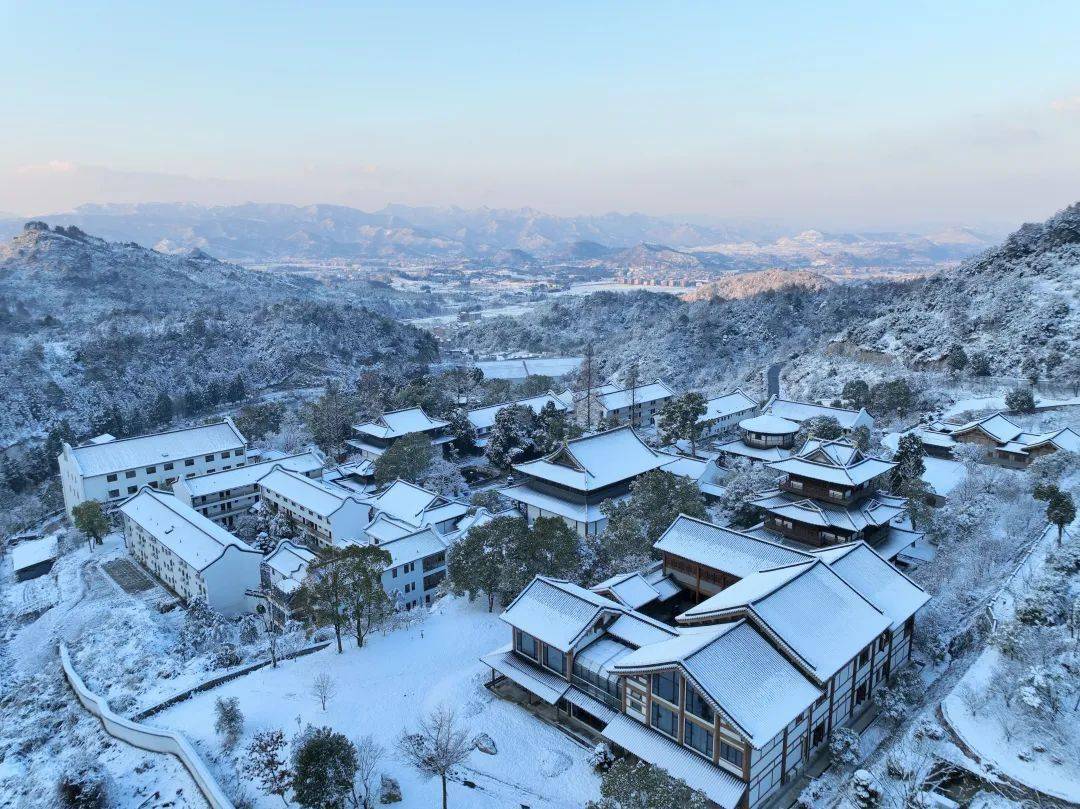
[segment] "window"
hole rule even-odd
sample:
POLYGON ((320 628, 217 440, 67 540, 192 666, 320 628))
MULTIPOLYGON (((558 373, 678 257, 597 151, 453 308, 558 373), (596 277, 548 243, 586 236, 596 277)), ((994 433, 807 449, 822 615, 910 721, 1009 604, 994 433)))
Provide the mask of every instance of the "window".
POLYGON ((811 743, 813 747, 816 747, 824 741, 826 728, 826 722, 823 720, 814 728, 811 743))
POLYGON ((535 660, 537 657, 537 643, 535 638, 525 633, 519 631, 516 632, 517 638, 517 650, 521 653, 535 660))
POLYGON ((163 470, 168 471, 173 470, 174 466, 173 462, 168 462, 163 465, 163 470))
POLYGON ((215 455, 213 454, 209 454, 204 457, 205 462, 210 462, 214 460, 215 459, 215 455))
POLYGON ((113 490, 109 490, 109 497, 112 498, 116 498, 120 496, 120 491, 117 489, 111 489, 113 490))
POLYGON ((684 719, 684 744, 711 759, 713 751, 713 734, 695 723, 688 719, 684 719))
POLYGON ((867 664, 869 660, 870 654, 870 647, 866 647, 859 655, 858 660, 858 666, 861 667, 867 664))
POLYGON ((107 475, 107 482, 116 482, 118 478, 117 474, 114 473, 112 474, 107 475))
POLYGON ((157 470, 156 471, 156 466, 151 466, 146 468, 146 474, 155 474, 157 470))
POLYGON ((134 478, 136 474, 134 470, 129 470, 125 472, 125 477, 129 479, 134 478))
POLYGON ((243 448, 239 448, 234 451, 234 455, 238 457, 243 455, 244 454, 244 450, 243 448))
POLYGON ((551 646, 545 646, 543 660, 544 666, 561 674, 565 674, 565 654, 551 646))
POLYGON ((654 728, 674 739, 678 739, 678 721, 676 713, 665 707, 653 701, 652 706, 651 723, 654 728))
POLYGON ((743 760, 744 752, 742 748, 732 746, 722 740, 720 742, 720 757, 725 760, 739 767, 743 767, 743 760))
POLYGON ((230 452, 228 451, 223 451, 221 454, 221 458, 224 459, 230 457, 230 452))
POLYGON ((188 458, 190 459, 185 459, 184 464, 185 462, 185 466, 193 466, 194 464, 194 459, 188 458))
POLYGON ((652 675, 652 693, 669 702, 677 705, 679 701, 679 674, 673 670, 669 672, 659 673, 652 675))
POLYGON ((397 578, 398 574, 398 568, 393 568, 392 571, 392 578, 397 578))
POLYGON ((137 491, 137 487, 135 486, 128 486, 127 489, 127 493, 129 494, 133 494, 137 491))
POLYGON ((714 718, 714 714, 712 709, 696 690, 688 685, 686 689, 686 701, 685 708, 687 712, 707 722, 713 722, 714 718))

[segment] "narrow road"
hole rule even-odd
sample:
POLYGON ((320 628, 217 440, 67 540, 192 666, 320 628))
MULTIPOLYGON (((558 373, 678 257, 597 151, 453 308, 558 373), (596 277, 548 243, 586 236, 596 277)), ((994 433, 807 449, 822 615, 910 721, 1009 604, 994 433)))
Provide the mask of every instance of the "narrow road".
POLYGON ((779 396, 780 390, 780 373, 786 362, 781 361, 770 365, 766 371, 767 396, 779 396))

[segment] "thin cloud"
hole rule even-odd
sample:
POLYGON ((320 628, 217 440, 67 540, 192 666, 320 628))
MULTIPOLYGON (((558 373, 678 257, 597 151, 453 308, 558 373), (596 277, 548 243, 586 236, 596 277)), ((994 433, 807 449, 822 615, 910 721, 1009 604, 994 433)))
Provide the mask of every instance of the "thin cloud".
POLYGON ((1056 112, 1067 113, 1075 113, 1080 112, 1080 95, 1068 97, 1051 101, 1050 108, 1056 112))

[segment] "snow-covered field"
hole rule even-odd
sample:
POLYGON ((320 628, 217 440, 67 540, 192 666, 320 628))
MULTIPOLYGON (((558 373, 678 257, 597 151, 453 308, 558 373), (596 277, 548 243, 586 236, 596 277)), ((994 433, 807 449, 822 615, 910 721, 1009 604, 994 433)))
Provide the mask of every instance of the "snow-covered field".
MULTIPOLYGON (((439 782, 426 780, 395 756, 396 741, 403 730, 414 727, 421 717, 440 705, 452 706, 472 734, 487 733, 499 749, 493 757, 475 750, 464 766, 462 776, 476 785, 474 789, 455 782, 450 788, 450 804, 457 809, 528 806, 534 808, 570 809, 598 796, 599 780, 586 760, 588 752, 559 731, 539 721, 521 707, 495 697, 483 685, 491 673, 477 658, 509 641, 509 628, 479 602, 448 598, 436 605, 427 620, 412 628, 372 637, 362 650, 350 644, 340 656, 333 646, 319 653, 260 670, 197 696, 149 719, 149 723, 182 731, 197 744, 226 783, 234 766, 232 759, 222 754, 213 729, 215 698, 237 696, 245 719, 245 734, 238 747, 242 749, 255 731, 280 727, 289 737, 306 724, 330 726, 354 739, 370 733, 388 750, 381 770, 401 782, 404 809, 429 809, 439 803, 439 782), (311 692, 312 679, 321 672, 330 675, 338 687, 325 712, 311 692)), ((280 806, 280 798, 262 796, 257 805, 263 807, 280 806)))

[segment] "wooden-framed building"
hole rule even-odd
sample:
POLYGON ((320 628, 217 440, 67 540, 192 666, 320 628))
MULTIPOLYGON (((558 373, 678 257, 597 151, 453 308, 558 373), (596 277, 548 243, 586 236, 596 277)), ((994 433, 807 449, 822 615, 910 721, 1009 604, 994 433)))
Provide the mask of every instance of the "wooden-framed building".
POLYGON ((1070 427, 1042 433, 1032 433, 1026 431, 1002 413, 996 413, 985 418, 961 424, 936 422, 918 433, 928 454, 947 455, 959 444, 969 444, 982 447, 986 462, 1012 468, 1026 468, 1032 461, 1058 451, 1080 452, 1080 433, 1070 427))

